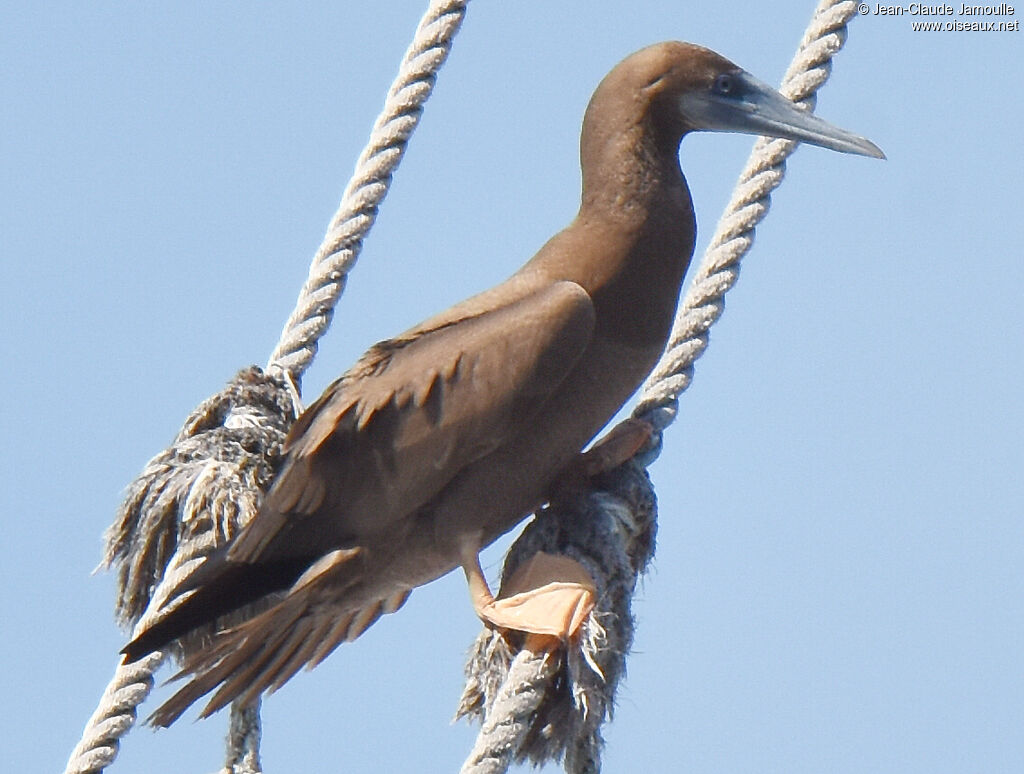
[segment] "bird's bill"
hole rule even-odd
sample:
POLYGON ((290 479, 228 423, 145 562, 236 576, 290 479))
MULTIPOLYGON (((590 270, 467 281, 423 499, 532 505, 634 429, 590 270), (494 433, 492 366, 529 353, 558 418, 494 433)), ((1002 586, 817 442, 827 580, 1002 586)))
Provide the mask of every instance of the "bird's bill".
POLYGON ((683 96, 680 108, 694 129, 709 131, 726 131, 768 136, 808 143, 838 151, 877 158, 886 158, 880 148, 868 139, 835 126, 802 109, 777 91, 744 71, 740 70, 729 74, 730 79, 728 93, 711 90, 704 92, 690 92, 683 96))

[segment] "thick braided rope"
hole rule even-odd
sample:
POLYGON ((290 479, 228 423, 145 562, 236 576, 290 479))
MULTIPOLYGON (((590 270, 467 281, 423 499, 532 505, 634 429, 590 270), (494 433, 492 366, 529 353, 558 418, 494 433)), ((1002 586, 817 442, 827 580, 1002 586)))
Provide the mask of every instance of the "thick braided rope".
MULTIPOLYGON (((367 145, 360 156, 341 203, 316 254, 294 310, 269 361, 268 371, 284 371, 297 381, 316 355, 317 342, 329 326, 333 309, 344 288, 345 277, 352 268, 410 138, 419 121, 423 107, 433 88, 437 72, 446 60, 453 39, 462 24, 468 0, 431 0, 386 97, 384 109, 375 122, 367 145)), ((66 765, 65 774, 97 774, 114 762, 121 741, 137 720, 137 709, 152 690, 155 672, 166 658, 163 653, 154 653, 134 664, 118 666, 66 765)), ((249 774, 259 771, 259 718, 238 713, 232 708, 232 731, 229 735, 226 771, 249 774)), ((173 556, 145 614, 133 629, 133 638, 149 624, 167 593, 195 566, 191 561, 176 562, 178 555, 173 556)))
POLYGON ((600 727, 612 712, 615 687, 624 675, 625 655, 631 649, 634 621, 630 607, 638 576, 653 554, 657 504, 647 474, 636 465, 625 465, 598 477, 594 491, 567 491, 553 500, 524 530, 506 556, 502 573, 506 579, 539 551, 563 555, 579 563, 594 578, 596 607, 584 622, 574 647, 552 651, 541 675, 539 665, 532 671, 525 667, 537 661, 516 643, 517 637, 485 628, 470 648, 465 672, 467 678, 456 716, 480 719, 483 726, 467 765, 488 765, 483 771, 504 771, 510 761, 528 761, 538 766, 553 760, 564 760, 566 771, 581 774, 599 771, 603 740, 600 727))
POLYGON ((164 661, 163 653, 154 653, 131 665, 119 665, 102 697, 96 710, 88 722, 80 741, 73 751, 65 768, 65 774, 96 774, 112 764, 118 753, 120 740, 134 726, 138 706, 147 698, 154 684, 154 673, 164 661))
MULTIPOLYGON (((798 144, 788 140, 759 138, 756 142, 684 298, 664 355, 643 386, 633 415, 650 420, 659 433, 675 419, 679 397, 691 384, 695 362, 708 346, 710 329, 724 311, 724 296, 738 279, 740 261, 749 251, 753 243, 755 228, 767 215, 772 193, 783 181, 786 161, 798 144)), ((817 92, 830 76, 832 58, 842 49, 847 35, 846 24, 856 13, 856 4, 848 0, 821 0, 779 89, 784 95, 812 110, 817 92)))
POLYGON ((506 771, 518 754, 532 726, 532 722, 560 665, 560 659, 544 653, 536 653, 524 649, 515 656, 508 669, 508 676, 501 686, 491 708, 479 732, 474 746, 460 770, 460 774, 499 774, 506 771))
MULTIPOLYGON (((129 732, 136 722, 138 708, 148 697, 154 685, 154 675, 167 657, 159 650, 131 664, 119 664, 95 711, 87 723, 81 739, 70 755, 64 774, 98 774, 113 763, 119 751, 120 740, 129 732)), ((196 566, 198 560, 176 561, 181 554, 175 554, 167 568, 163 579, 154 593, 150 606, 132 629, 133 638, 146 629, 155 618, 169 591, 175 588, 196 566)))
POLYGON ((355 170, 325 237, 313 260, 308 277, 268 364, 268 373, 281 368, 298 380, 311 363, 317 351, 317 342, 329 327, 335 306, 345 286, 347 274, 354 266, 364 240, 375 220, 378 209, 388 191, 392 177, 401 160, 410 137, 419 123, 424 104, 432 92, 437 74, 449 54, 451 43, 463 20, 468 0, 432 0, 402 61, 398 75, 389 90, 383 110, 375 122, 368 144, 358 159, 355 170))
POLYGON ((261 732, 260 702, 242 707, 237 704, 231 704, 229 730, 227 742, 227 757, 224 768, 220 774, 261 774, 261 765, 259 755, 261 732))
MULTIPOLYGON (((273 460, 283 441, 288 411, 295 411, 285 384, 265 377, 257 368, 243 369, 222 391, 203 402, 190 415, 170 448, 150 460, 140 476, 129 486, 114 525, 108 532, 106 564, 122 562, 124 557, 142 552, 154 555, 142 563, 153 566, 126 573, 122 563, 118 610, 121 618, 131 621, 133 639, 167 611, 168 601, 177 594, 183 581, 211 552, 255 513, 260 488, 273 473, 273 460)), ((115 760, 120 740, 135 725, 138 708, 153 688, 153 676, 167 654, 154 653, 136 663, 119 665, 64 770, 68 773, 100 772, 115 760)), ((230 747, 237 735, 229 738, 229 760, 259 760, 246 752, 253 747, 251 734, 241 738, 249 746, 236 754, 230 747)))
MULTIPOLYGON (((675 419, 679 397, 692 381, 693 365, 708 345, 709 329, 723 312, 725 293, 737 282, 739 261, 752 247, 754 228, 767 215, 771 192, 781 184, 786 159, 795 149, 797 142, 758 139, 686 294, 663 357, 643 387, 633 415, 653 423, 658 441, 654 449, 637 461, 649 466, 660 450, 661 432, 675 419)), ((847 36, 846 25, 856 13, 856 3, 845 0, 820 0, 779 91, 813 110, 815 94, 830 76, 832 58, 841 50, 847 36)), ((484 722, 464 771, 501 774, 522 754, 520 747, 525 734, 519 709, 506 708, 495 702, 486 708, 484 722), (478 769, 468 768, 474 760, 492 761, 492 767, 478 769)), ((591 759, 572 761, 568 755, 564 763, 569 774, 599 771, 599 762, 591 759)), ((501 695, 516 695, 519 675, 509 671, 499 689, 501 695)), ((543 694, 543 689, 531 683, 528 696, 543 694)), ((608 622, 609 626, 628 625, 623 620, 608 622)), ((573 550, 588 551, 590 546, 573 546, 573 550)), ((607 580, 596 577, 599 588, 607 580)), ((476 674, 472 679, 479 681, 487 679, 476 674)), ((611 707, 613 696, 607 696, 607 705, 611 707)))
MULTIPOLYGON (((113 763, 119 751, 120 741, 136 723, 138 708, 148 697, 154 685, 154 675, 166 659, 166 653, 157 651, 132 664, 119 664, 93 715, 89 720, 80 742, 73 751, 65 768, 65 774, 97 774, 113 763)), ((260 774, 259 750, 260 734, 259 706, 240 708, 233 705, 227 744, 227 761, 221 774, 260 774)), ((162 607, 167 597, 203 560, 202 556, 181 560, 183 554, 176 553, 167 568, 164 577, 153 594, 153 602, 133 628, 132 638, 143 632, 164 611, 162 607)))

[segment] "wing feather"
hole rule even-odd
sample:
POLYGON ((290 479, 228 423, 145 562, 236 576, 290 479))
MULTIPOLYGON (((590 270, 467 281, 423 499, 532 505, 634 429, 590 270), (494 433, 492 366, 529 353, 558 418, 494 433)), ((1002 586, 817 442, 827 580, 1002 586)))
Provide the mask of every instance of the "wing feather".
POLYGON ((592 303, 585 291, 573 282, 558 282, 527 294, 499 308, 376 345, 301 416, 287 438, 286 461, 259 514, 238 537, 230 551, 230 560, 249 563, 296 555, 317 555, 335 546, 352 545, 415 512, 443 489, 462 469, 503 444, 521 429, 565 378, 589 342, 595 324, 592 303))
POLYGON ((374 534, 417 512, 465 467, 515 436, 558 388, 584 351, 594 330, 594 312, 589 296, 575 283, 560 282, 520 296, 504 306, 461 319, 442 318, 438 327, 417 329, 402 338, 377 345, 298 419, 287 440, 285 463, 261 510, 227 551, 227 562, 254 565, 301 559, 307 568, 275 605, 235 627, 219 633, 209 647, 190 654, 180 675, 192 678, 150 718, 155 725, 168 725, 201 696, 214 692, 201 715, 206 716, 234 700, 251 701, 264 691, 277 689, 303 666, 311 669, 343 642, 357 638, 382 615, 400 608, 410 589, 367 578, 362 558, 374 547, 374 534), (355 588, 373 587, 379 596, 358 601, 349 594, 355 588))

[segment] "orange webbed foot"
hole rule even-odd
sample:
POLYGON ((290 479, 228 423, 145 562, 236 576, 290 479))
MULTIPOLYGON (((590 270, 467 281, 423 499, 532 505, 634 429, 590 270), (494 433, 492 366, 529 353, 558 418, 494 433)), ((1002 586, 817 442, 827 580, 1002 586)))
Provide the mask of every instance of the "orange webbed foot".
POLYGON ((580 563, 568 557, 539 552, 521 565, 505 583, 499 598, 494 598, 486 583, 475 551, 470 562, 463 563, 475 609, 484 622, 497 628, 527 633, 526 648, 551 650, 576 635, 583 622, 594 608, 596 595, 593 579, 580 563))

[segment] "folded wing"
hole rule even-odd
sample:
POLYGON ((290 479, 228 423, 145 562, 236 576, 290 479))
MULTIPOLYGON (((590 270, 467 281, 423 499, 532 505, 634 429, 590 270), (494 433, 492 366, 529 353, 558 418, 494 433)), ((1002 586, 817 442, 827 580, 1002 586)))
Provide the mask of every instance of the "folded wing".
POLYGON ((318 556, 332 548, 359 545, 362 539, 387 528, 434 498, 459 472, 528 427, 532 418, 571 370, 589 342, 593 328, 593 309, 589 296, 574 282, 557 282, 491 311, 376 345, 300 417, 286 442, 286 461, 257 517, 237 538, 227 557, 236 562, 281 561, 297 556, 318 556))
POLYGON ((380 598, 365 610, 345 613, 346 627, 331 620, 330 606, 317 591, 320 564, 332 556, 332 575, 344 572, 348 585, 360 582, 361 552, 375 537, 438 496, 459 472, 530 427, 531 420, 569 374, 589 343, 595 322, 591 298, 575 283, 558 281, 479 314, 415 329, 405 336, 377 344, 298 419, 287 439, 284 463, 259 512, 227 549, 208 559, 172 598, 191 594, 123 650, 131 661, 226 613, 275 592, 288 591, 262 614, 218 636, 215 646, 191 657, 184 670, 195 677, 157 718, 168 723, 197 698, 223 682, 216 706, 281 683, 305 662, 364 630, 380 613, 394 610, 408 588, 381 588, 380 598), (284 630, 304 631, 302 649, 284 630), (317 638, 334 640, 314 647, 317 638))

